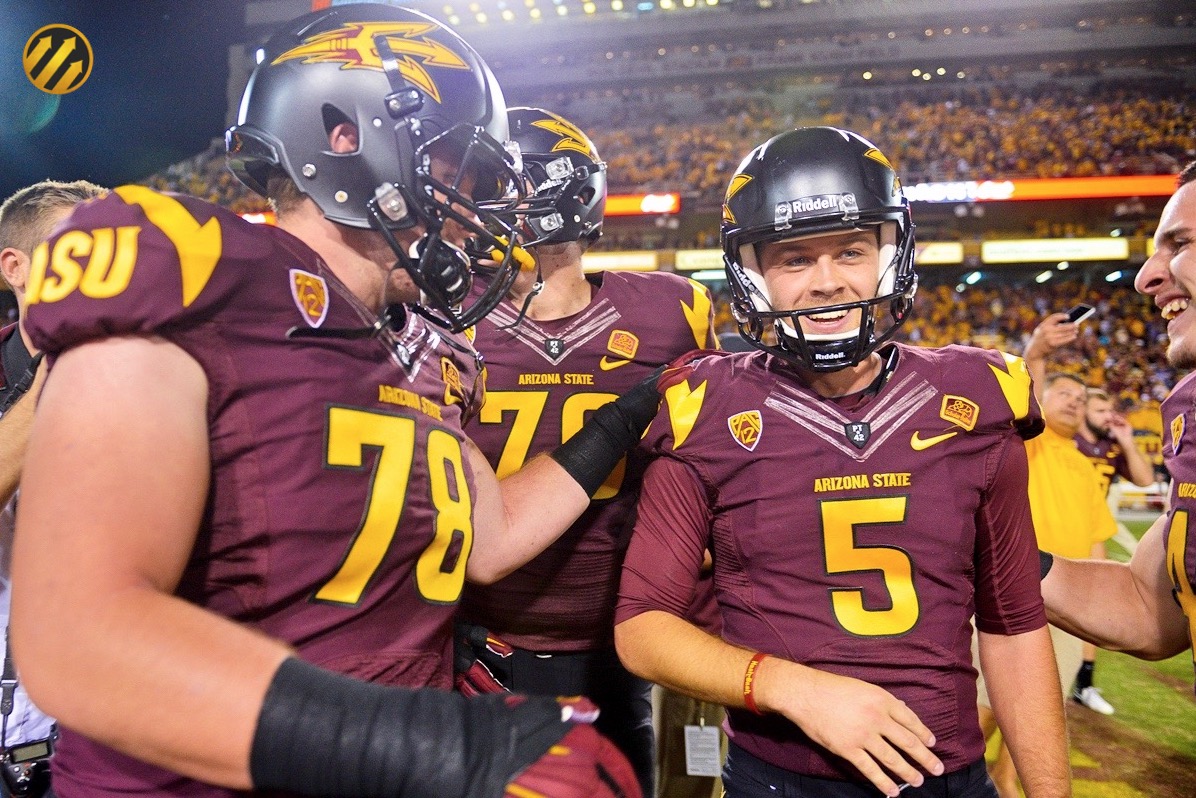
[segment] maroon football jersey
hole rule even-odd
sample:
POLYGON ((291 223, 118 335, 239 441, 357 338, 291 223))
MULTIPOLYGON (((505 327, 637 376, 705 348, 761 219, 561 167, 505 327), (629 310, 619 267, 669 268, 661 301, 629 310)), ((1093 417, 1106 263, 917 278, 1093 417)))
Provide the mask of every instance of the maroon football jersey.
MULTIPOLYGON (((1028 468, 1022 439, 1043 428, 1023 361, 995 352, 955 346, 934 350, 896 345, 898 363, 879 393, 862 403, 825 400, 797 381, 787 365, 765 353, 710 354, 665 374, 662 409, 645 437, 661 459, 647 471, 636 529, 624 565, 617 622, 652 609, 683 616, 705 548, 713 554, 715 588, 727 642, 882 686, 907 703, 936 736, 935 751, 950 772, 976 761, 985 752, 976 714, 976 676, 970 653, 973 614, 984 632, 1016 634, 1045 626, 1034 534, 1026 491, 1028 468)), ((784 717, 732 709, 727 718, 736 743, 767 762, 795 772, 829 778, 861 780, 854 767, 814 743, 784 717)))
MULTIPOLYGON (((462 451, 462 414, 471 410, 478 373, 477 357, 463 340, 449 341, 414 314, 375 337, 288 338, 288 329, 360 328, 374 323, 376 315, 361 304, 309 247, 279 228, 253 225, 208 203, 130 186, 80 208, 60 234, 36 254, 29 289, 28 328, 37 346, 53 354, 90 339, 127 333, 163 336, 201 364, 208 381, 211 483, 205 516, 177 595, 291 644, 304 659, 332 670, 383 684, 448 688, 451 684, 451 624, 472 542, 472 475, 462 451)), ((65 729, 54 761, 60 790, 122 790, 196 794, 216 791, 118 755, 65 729)))
POLYGON ((1161 413, 1164 426, 1163 456, 1172 479, 1167 514, 1167 528, 1165 534, 1167 569, 1173 583, 1173 592, 1189 623, 1189 637, 1196 641, 1196 534, 1190 516, 1196 512, 1196 374, 1189 374, 1179 382, 1162 404, 1161 413))
POLYGON ((1089 441, 1078 433, 1074 438, 1077 447, 1092 463, 1098 474, 1103 492, 1107 495, 1115 475, 1127 480, 1131 478, 1128 462, 1125 453, 1118 442, 1107 438, 1101 438, 1094 442, 1089 441))
MULTIPOLYGON (((506 300, 476 327, 474 343, 485 359, 486 399, 478 417, 468 425, 469 433, 502 478, 534 455, 554 449, 576 432, 590 412, 630 389, 657 368, 694 349, 713 346, 711 297, 700 283, 667 273, 608 272, 595 279, 592 302, 577 315, 550 321, 522 320, 512 327, 520 309, 506 300)), ((612 645, 613 615, 621 561, 631 532, 643 456, 634 452, 594 495, 595 502, 561 538, 532 561, 492 586, 467 585, 462 606, 463 617, 501 636, 506 642, 524 649, 555 652, 587 650, 612 645)))

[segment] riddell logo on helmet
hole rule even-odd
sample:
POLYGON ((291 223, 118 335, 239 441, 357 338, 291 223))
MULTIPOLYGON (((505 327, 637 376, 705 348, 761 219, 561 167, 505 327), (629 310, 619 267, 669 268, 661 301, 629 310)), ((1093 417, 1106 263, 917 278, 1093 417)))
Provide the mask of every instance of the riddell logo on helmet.
POLYGON ((775 207, 775 223, 778 230, 788 228, 793 220, 805 217, 824 215, 828 212, 841 211, 845 218, 858 215, 858 206, 854 193, 817 195, 779 202, 775 207))

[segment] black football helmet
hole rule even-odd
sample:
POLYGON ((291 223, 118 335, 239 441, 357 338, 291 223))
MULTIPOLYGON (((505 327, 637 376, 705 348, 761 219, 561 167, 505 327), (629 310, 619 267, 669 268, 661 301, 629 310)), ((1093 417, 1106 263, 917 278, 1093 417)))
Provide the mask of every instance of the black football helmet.
POLYGON ((742 335, 756 346, 807 370, 833 371, 859 363, 896 332, 911 311, 918 281, 914 268, 914 225, 895 170, 878 148, 855 133, 831 127, 807 127, 779 134, 753 150, 741 163, 729 185, 723 205, 721 236, 732 309, 742 335), (757 264, 757 245, 791 238, 875 228, 881 253, 875 297, 838 305, 792 310, 773 308, 757 264), (801 318, 805 316, 860 309, 861 327, 843 336, 815 336, 802 333, 801 318), (778 344, 764 343, 763 338, 768 323, 773 324, 778 344), (887 326, 877 330, 877 321, 888 308, 887 326))
POLYGON ((517 157, 504 145, 508 138, 507 108, 498 83, 480 56, 454 32, 420 12, 384 4, 346 4, 296 18, 263 46, 241 101, 236 124, 225 133, 229 167, 245 185, 265 196, 268 177, 281 170, 335 223, 380 231, 424 296, 415 310, 444 326, 457 331, 479 321, 505 293, 516 273, 514 230, 480 205, 492 208, 519 202, 517 157), (472 282, 472 263, 462 250, 440 236, 447 219, 453 219, 474 237, 473 245, 499 261, 488 290, 468 308, 461 307, 472 282), (330 151, 329 132, 343 121, 356 125, 359 145, 353 153, 330 151), (457 175, 449 185, 432 177, 430 149, 461 160, 457 175), (425 235, 409 250, 393 233, 419 225, 425 235), (467 175, 475 180, 468 194, 462 188, 467 175))
POLYGON ((530 232, 528 244, 569 242, 584 239, 592 243, 600 238, 607 195, 606 167, 588 136, 576 126, 558 115, 539 108, 519 107, 509 109, 508 118, 511 138, 518 146, 522 158, 526 198, 516 214, 507 214, 508 223, 514 224, 516 216, 522 218, 530 232))

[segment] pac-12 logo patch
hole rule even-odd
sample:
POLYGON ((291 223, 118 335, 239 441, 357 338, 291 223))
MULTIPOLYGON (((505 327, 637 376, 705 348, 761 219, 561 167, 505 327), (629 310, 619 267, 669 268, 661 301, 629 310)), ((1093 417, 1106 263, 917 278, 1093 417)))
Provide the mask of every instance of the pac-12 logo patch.
POLYGON ((1185 428, 1185 416, 1182 412, 1172 420, 1170 426, 1172 449, 1173 454, 1178 454, 1181 446, 1182 438, 1185 428))
POLYGON ((758 409, 735 414, 727 419, 728 426, 734 439, 741 447, 750 452, 756 448, 762 432, 762 417, 758 409))
POLYGON ((319 327, 325 320, 328 309, 328 299, 329 295, 326 281, 320 276, 296 269, 291 269, 289 273, 290 277, 290 285, 292 296, 305 321, 313 328, 319 327))

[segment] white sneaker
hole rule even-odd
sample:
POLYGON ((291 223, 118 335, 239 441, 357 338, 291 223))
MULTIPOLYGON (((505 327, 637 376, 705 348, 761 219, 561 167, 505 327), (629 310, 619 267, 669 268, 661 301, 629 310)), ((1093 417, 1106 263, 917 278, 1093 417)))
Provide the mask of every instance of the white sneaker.
POLYGON ((1111 715, 1115 713, 1115 708, 1103 697, 1099 688, 1089 686, 1078 692, 1073 692, 1072 696, 1073 700, 1103 715, 1111 715))

